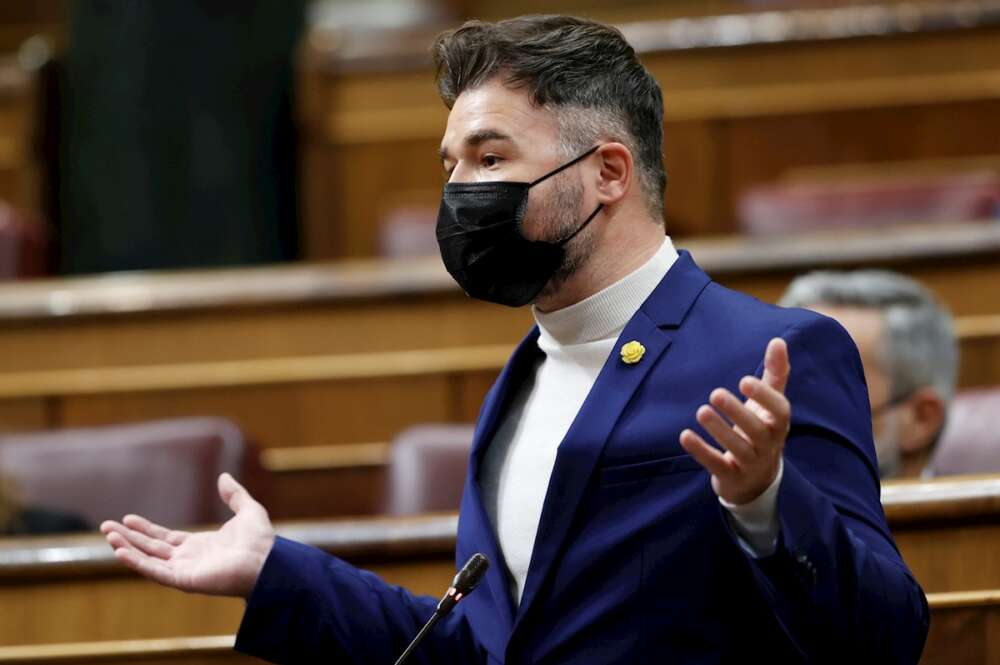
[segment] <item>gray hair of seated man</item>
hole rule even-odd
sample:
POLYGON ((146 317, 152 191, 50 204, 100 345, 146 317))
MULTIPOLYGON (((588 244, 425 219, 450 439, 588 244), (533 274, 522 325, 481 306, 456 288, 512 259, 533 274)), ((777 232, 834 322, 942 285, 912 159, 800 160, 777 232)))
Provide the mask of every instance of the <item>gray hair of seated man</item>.
POLYGON ((951 315, 935 298, 928 289, 914 280, 894 272, 882 270, 860 270, 849 272, 817 271, 794 279, 779 302, 784 307, 802 307, 821 304, 831 306, 877 309, 883 312, 885 324, 882 341, 884 364, 882 368, 890 377, 892 398, 899 398, 925 386, 932 386, 947 404, 954 396, 957 377, 958 352, 951 315))

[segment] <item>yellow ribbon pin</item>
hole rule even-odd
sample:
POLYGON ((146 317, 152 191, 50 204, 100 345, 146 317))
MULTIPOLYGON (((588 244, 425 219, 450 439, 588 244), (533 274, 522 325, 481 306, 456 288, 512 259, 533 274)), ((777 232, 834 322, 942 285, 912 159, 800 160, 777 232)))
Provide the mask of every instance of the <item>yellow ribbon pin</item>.
POLYGON ((642 358, 645 352, 645 347, 637 341, 633 340, 623 345, 620 350, 621 359, 626 364, 632 365, 638 363, 642 358))

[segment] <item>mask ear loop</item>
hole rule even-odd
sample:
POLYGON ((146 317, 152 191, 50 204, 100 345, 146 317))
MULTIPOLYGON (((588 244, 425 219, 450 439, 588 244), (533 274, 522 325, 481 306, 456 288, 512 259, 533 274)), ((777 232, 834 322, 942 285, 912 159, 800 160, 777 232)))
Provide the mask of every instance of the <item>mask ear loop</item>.
POLYGON ((599 203, 598 205, 588 218, 572 233, 567 237, 557 243, 560 246, 564 246, 574 238, 582 231, 586 228, 602 209, 604 205, 599 203))
POLYGON ((565 164, 529 183, 528 188, 532 187, 576 164, 588 157, 599 149, 601 146, 597 145, 565 164))

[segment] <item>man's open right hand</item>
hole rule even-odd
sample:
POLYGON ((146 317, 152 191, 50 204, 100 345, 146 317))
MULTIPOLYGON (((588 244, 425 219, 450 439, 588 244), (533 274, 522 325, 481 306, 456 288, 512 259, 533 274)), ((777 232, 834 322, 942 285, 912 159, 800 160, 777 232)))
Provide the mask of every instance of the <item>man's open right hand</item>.
POLYGON ((192 533, 168 529, 137 515, 126 515, 121 522, 106 521, 100 527, 118 560, 137 572, 161 584, 185 591, 218 595, 247 597, 252 590, 276 537, 266 510, 230 474, 224 473, 218 479, 219 495, 235 514, 216 531, 192 533))

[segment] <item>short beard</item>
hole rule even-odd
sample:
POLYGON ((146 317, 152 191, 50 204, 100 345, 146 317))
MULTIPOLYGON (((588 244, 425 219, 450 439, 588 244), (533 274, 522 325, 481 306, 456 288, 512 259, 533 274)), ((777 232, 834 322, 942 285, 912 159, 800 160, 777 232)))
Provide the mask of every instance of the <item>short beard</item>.
MULTIPOLYGON (((585 220, 579 217, 580 203, 583 197, 583 187, 579 177, 567 173, 557 175, 553 180, 552 186, 553 192, 549 198, 529 208, 529 214, 541 221, 541 227, 547 230, 544 240, 555 243, 576 233, 585 220)), ((536 298, 536 300, 547 298, 560 290, 564 283, 588 263, 593 251, 593 236, 585 229, 564 246, 565 251, 561 265, 536 298)))

